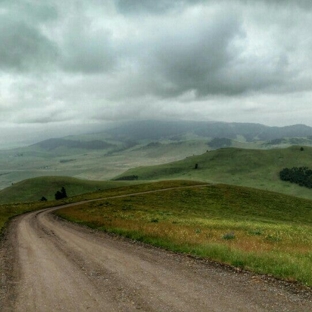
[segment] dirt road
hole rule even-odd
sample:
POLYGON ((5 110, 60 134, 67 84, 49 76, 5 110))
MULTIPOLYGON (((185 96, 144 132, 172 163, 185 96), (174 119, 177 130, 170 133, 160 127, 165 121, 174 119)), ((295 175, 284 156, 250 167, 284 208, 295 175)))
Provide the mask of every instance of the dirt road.
POLYGON ((267 278, 253 275, 249 273, 239 272, 209 262, 175 254, 90 230, 56 219, 51 213, 52 209, 30 213, 17 218, 11 223, 8 236, 1 249, 1 268, 3 272, 1 289, 0 310, 5 311, 108 311, 193 311, 209 312, 218 311, 312 311, 311 294, 302 290, 297 294, 294 288, 284 283, 271 281, 267 278))

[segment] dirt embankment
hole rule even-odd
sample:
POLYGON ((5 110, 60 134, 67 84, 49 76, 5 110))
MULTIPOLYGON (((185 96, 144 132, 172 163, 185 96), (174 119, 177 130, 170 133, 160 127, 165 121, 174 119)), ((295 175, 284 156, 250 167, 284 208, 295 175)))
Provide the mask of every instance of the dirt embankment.
POLYGON ((311 293, 303 291, 295 292, 293 287, 281 282, 270 281, 266 278, 242 272, 237 272, 209 262, 175 254, 89 230, 54 218, 51 209, 20 216, 11 223, 7 237, 1 249, 1 271, 2 269, 0 311, 109 311, 194 311, 223 311, 312 311, 311 293))

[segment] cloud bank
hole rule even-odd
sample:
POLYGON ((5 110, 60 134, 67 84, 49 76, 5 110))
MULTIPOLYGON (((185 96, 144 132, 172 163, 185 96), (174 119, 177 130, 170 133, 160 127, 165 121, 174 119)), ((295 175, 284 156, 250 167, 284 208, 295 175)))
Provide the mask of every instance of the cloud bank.
POLYGON ((168 1, 109 0, 104 2, 99 0, 65 1, 53 0, 46 3, 33 0, 0 0, 0 120, 4 133, 17 127, 30 130, 35 128, 48 133, 61 126, 67 132, 76 125, 87 125, 96 127, 107 122, 134 119, 168 118, 257 122, 272 125, 281 125, 301 123, 312 125, 310 104, 312 83, 311 48, 312 6, 311 1, 226 0, 168 1))

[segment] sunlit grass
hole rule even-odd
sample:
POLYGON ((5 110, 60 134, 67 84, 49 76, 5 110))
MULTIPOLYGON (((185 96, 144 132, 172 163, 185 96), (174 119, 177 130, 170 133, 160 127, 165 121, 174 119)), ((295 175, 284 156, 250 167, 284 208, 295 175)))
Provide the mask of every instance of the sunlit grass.
POLYGON ((69 220, 108 232, 113 232, 134 239, 172 250, 196 255, 254 271, 260 273, 271 274, 277 277, 292 280, 296 280, 306 285, 312 286, 312 201, 252 189, 221 185, 212 185, 194 189, 172 190, 120 198, 110 198, 100 201, 60 210, 56 214, 69 220))

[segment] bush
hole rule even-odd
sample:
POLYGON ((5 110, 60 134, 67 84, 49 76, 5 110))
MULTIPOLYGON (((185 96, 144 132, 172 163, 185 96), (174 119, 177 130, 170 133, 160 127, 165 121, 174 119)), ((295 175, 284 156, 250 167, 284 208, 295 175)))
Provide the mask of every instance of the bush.
POLYGON ((57 191, 55 194, 55 199, 58 200, 62 199, 67 198, 67 194, 65 188, 63 187, 62 186, 61 191, 57 191))
POLYGON ((288 168, 284 168, 284 169, 280 171, 280 179, 284 181, 288 181, 292 183, 295 183, 301 186, 306 186, 304 187, 312 188, 312 170, 307 167, 294 167, 290 169, 288 168))

